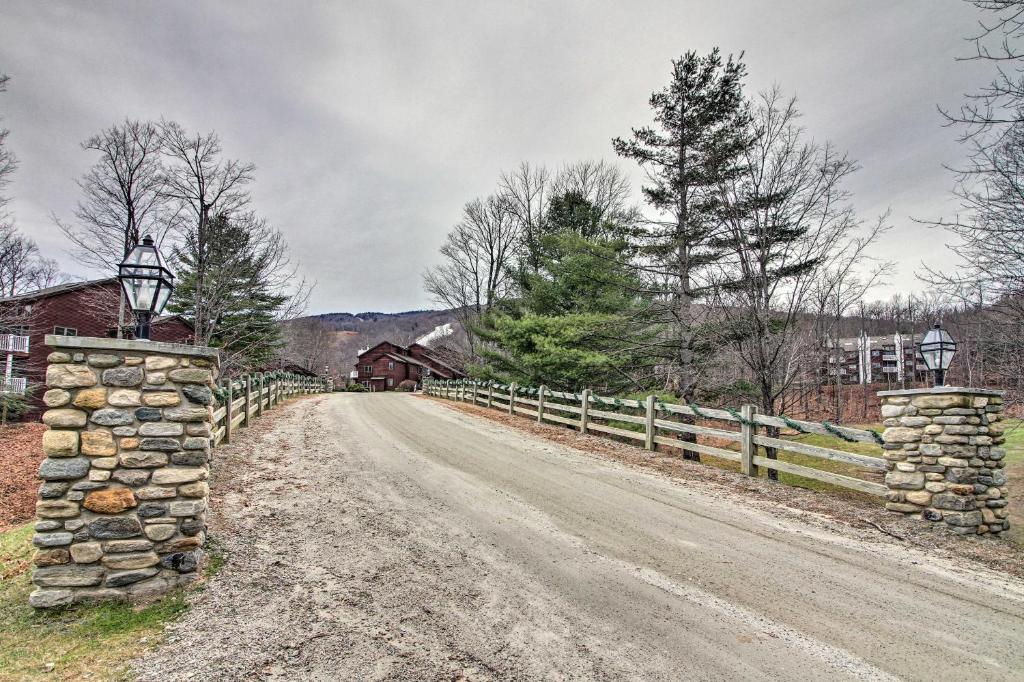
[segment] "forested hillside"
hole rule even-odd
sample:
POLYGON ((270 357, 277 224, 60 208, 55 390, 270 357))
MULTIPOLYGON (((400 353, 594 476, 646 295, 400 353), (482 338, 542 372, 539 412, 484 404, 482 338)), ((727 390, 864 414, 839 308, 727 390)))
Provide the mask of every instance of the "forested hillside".
POLYGON ((328 313, 300 318, 287 323, 290 360, 319 373, 328 364, 332 375, 339 379, 344 378, 354 367, 358 351, 385 340, 407 345, 432 332, 439 326, 450 324, 458 331, 454 312, 442 310, 418 310, 394 313, 368 312, 352 313, 342 312, 328 313))

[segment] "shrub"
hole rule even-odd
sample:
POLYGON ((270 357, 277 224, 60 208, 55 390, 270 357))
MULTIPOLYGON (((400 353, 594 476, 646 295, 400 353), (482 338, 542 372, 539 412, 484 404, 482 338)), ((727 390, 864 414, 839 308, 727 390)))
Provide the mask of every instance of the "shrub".
POLYGON ((398 387, 398 390, 407 392, 411 392, 416 390, 417 382, 410 379, 401 381, 398 387))
POLYGON ((357 382, 353 382, 344 388, 345 391, 352 392, 365 392, 366 388, 361 384, 357 382))

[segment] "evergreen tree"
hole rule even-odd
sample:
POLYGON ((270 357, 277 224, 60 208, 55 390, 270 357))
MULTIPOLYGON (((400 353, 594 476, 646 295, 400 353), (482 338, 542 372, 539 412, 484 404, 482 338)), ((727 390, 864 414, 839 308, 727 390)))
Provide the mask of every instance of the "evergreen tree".
POLYGON ((612 143, 618 155, 636 160, 646 171, 651 184, 643 187, 643 194, 662 219, 651 221, 640 239, 643 271, 659 293, 653 314, 664 323, 668 331, 660 349, 658 363, 664 367, 666 387, 687 402, 693 400, 700 374, 700 364, 712 348, 702 328, 704 307, 695 305, 713 293, 717 284, 710 276, 729 251, 720 241, 723 208, 721 186, 741 174, 743 150, 748 146, 747 125, 749 118, 741 87, 746 67, 737 59, 723 60, 717 47, 707 57, 691 52, 672 62, 671 80, 663 90, 654 93, 649 100, 657 127, 634 129, 629 140, 617 138, 612 143))
POLYGON ((289 296, 283 292, 280 272, 283 244, 279 234, 266 226, 265 222, 248 213, 237 218, 221 213, 209 222, 202 248, 194 233, 187 234, 173 252, 177 267, 177 281, 168 310, 180 314, 194 323, 197 298, 204 301, 210 345, 223 349, 227 355, 227 364, 243 370, 263 367, 272 361, 283 343, 279 323, 279 314, 289 301, 289 296), (206 271, 200 285, 196 267, 201 261, 206 271))
POLYGON ((521 296, 498 307, 475 330, 486 343, 481 353, 486 363, 478 372, 486 378, 532 385, 544 384, 559 390, 578 390, 590 386, 612 391, 637 388, 635 350, 637 337, 643 333, 636 325, 638 279, 628 264, 631 245, 621 237, 623 226, 601 219, 594 206, 579 194, 569 193, 553 198, 544 222, 544 233, 534 244, 535 253, 528 254, 519 275, 521 296))

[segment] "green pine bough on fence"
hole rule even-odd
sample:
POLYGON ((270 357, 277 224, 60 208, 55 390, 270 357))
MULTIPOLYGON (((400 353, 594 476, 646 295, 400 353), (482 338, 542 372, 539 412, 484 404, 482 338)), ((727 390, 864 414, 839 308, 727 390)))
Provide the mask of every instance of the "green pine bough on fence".
POLYGON ((738 462, 743 473, 757 477, 760 467, 789 473, 877 496, 884 496, 888 490, 883 484, 760 455, 761 448, 787 451, 822 460, 852 465, 878 472, 884 471, 886 462, 881 458, 769 436, 767 429, 789 428, 800 434, 814 434, 846 441, 881 445, 883 441, 879 432, 834 424, 828 421, 816 422, 793 419, 784 415, 760 415, 754 405, 744 405, 741 410, 657 402, 655 395, 639 400, 600 396, 587 391, 582 394, 552 391, 543 386, 532 387, 463 380, 425 380, 423 390, 428 395, 486 406, 533 418, 540 422, 552 422, 576 428, 583 432, 643 442, 645 448, 653 451, 658 444, 738 462), (679 433, 739 444, 739 451, 676 438, 679 433), (723 423, 714 427, 697 425, 690 420, 670 420, 672 415, 723 423), (614 423, 644 427, 642 432, 612 425, 614 423), (644 412, 640 414, 620 411, 624 409, 644 412))
POLYGON ((213 391, 217 406, 214 408, 212 437, 214 446, 222 442, 229 443, 237 429, 249 426, 253 418, 278 405, 285 399, 296 395, 327 392, 332 389, 331 380, 319 377, 308 377, 281 371, 249 374, 234 378, 221 380, 213 391))

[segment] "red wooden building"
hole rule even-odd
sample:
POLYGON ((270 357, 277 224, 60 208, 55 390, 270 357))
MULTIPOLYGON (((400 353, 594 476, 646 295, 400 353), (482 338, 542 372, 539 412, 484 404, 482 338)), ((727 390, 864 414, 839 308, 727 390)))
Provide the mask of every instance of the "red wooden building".
MULTIPOLYGON (((28 338, 28 352, 12 352, 12 378, 24 379, 32 408, 28 417, 33 418, 42 408, 41 396, 45 389, 46 358, 51 349, 45 346, 44 337, 48 334, 99 337, 115 337, 117 333, 120 284, 116 278, 63 284, 11 297, 0 298, 0 334, 28 338)), ((177 343, 191 343, 194 333, 192 326, 179 315, 157 317, 152 321, 151 340, 177 343)), ((0 381, 3 376, 7 352, 5 348, 0 351, 0 381)))
POLYGON ((464 378, 465 374, 442 361, 432 354, 430 349, 415 343, 407 347, 385 341, 360 352, 357 358, 353 379, 371 391, 382 391, 397 390, 403 381, 410 380, 420 384, 423 379, 429 377, 444 379, 464 378))

